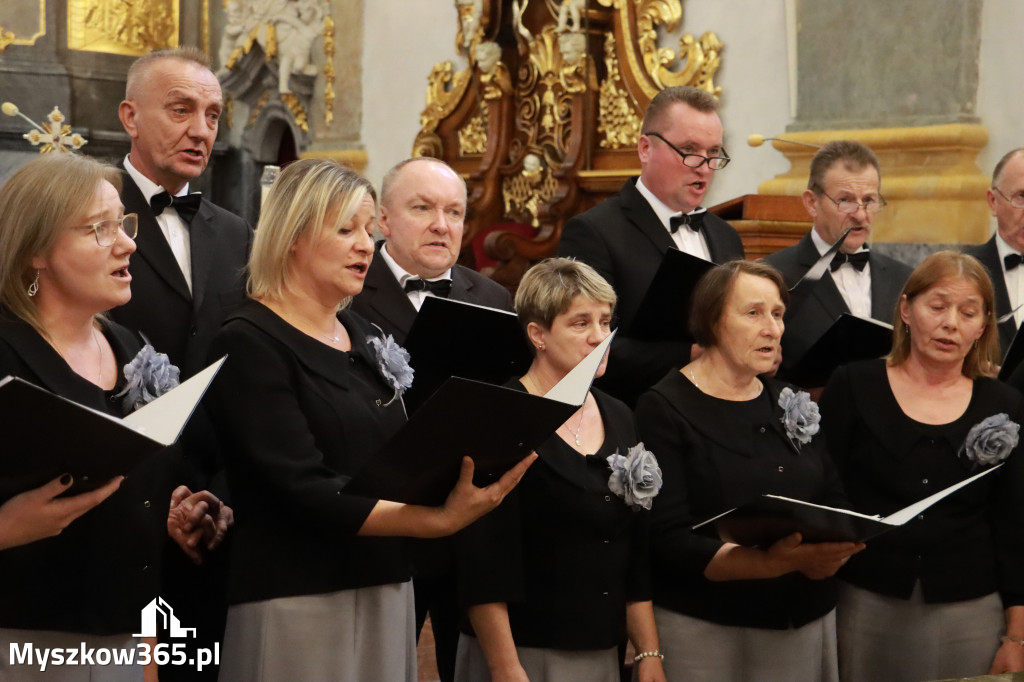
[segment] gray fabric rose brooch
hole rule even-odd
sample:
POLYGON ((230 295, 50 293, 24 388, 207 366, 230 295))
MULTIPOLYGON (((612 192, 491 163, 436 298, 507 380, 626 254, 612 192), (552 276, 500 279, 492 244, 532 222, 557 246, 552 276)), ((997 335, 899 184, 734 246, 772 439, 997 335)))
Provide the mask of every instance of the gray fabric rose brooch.
POLYGON ((122 398, 122 408, 127 412, 138 409, 179 385, 180 372, 178 367, 172 364, 166 354, 156 352, 152 345, 146 343, 133 359, 122 368, 126 381, 124 389, 115 395, 116 398, 122 398))
POLYGON ((784 413, 780 420, 784 426, 787 434, 798 448, 810 442, 813 436, 819 432, 820 415, 818 406, 805 391, 795 392, 787 386, 780 392, 778 404, 784 413))
POLYGON ((969 431, 957 454, 971 470, 991 467, 1005 460, 1018 444, 1020 425, 1010 420, 1006 413, 999 413, 986 418, 972 427, 969 431))
POLYGON ((622 456, 617 451, 606 459, 612 471, 609 481, 609 489, 635 511, 642 508, 650 511, 654 497, 659 493, 663 483, 662 473, 654 454, 644 448, 643 441, 628 449, 628 456, 622 456))
POLYGON ((381 376, 394 391, 394 396, 383 406, 388 406, 401 396, 412 385, 414 372, 409 363, 410 357, 408 351, 395 342, 393 336, 389 334, 382 338, 371 336, 367 337, 368 344, 373 348, 376 358, 376 367, 381 376))

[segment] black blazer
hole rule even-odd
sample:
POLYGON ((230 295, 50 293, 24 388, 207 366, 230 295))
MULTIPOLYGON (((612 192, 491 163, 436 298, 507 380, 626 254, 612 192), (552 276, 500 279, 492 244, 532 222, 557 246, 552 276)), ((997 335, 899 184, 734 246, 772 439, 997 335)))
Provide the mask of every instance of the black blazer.
POLYGON ((394 393, 377 372, 374 352, 366 340, 380 333, 351 310, 339 314, 353 342, 352 352, 340 352, 302 333, 257 302, 248 301, 231 314, 212 344, 210 359, 229 355, 207 398, 224 454, 227 478, 234 503, 236 524, 230 564, 229 603, 236 603, 402 582, 411 576, 402 538, 358 538, 356 534, 377 500, 346 494, 345 487, 351 477, 406 420, 400 400, 388 404, 394 393))
MULTIPOLYGON (((769 492, 828 506, 846 506, 835 468, 827 455, 821 433, 799 448, 787 437, 777 397, 786 384, 766 378, 764 391, 757 400, 770 401, 770 420, 751 420, 747 410, 756 403, 735 403, 706 396, 678 371, 672 371, 639 399, 635 414, 642 439, 660 462, 665 484, 652 509, 652 576, 655 604, 677 612, 722 625, 776 629, 799 627, 828 613, 836 604, 835 580, 811 580, 796 572, 772 579, 713 582, 704 577, 704 570, 724 542, 692 532, 690 527, 769 492)), ((762 405, 764 414, 769 414, 768 405, 762 405)))
MULTIPOLYGON (((794 366, 841 314, 850 312, 830 273, 826 273, 817 283, 805 282, 791 294, 785 317, 785 330, 782 342, 783 358, 781 377, 794 366)), ((909 266, 872 250, 869 261, 871 272, 871 317, 888 324, 892 323, 902 289, 912 270, 909 266)), ((797 244, 764 257, 764 262, 776 268, 783 274, 787 287, 793 287, 820 258, 809 231, 797 244)))
MULTIPOLYGON (((1010 312, 1011 306, 1002 266, 1000 262, 995 235, 985 243, 964 248, 964 253, 978 259, 987 269, 993 284, 995 297, 996 316, 1000 317, 1010 312)), ((998 325, 1001 352, 1005 354, 1017 330, 1016 320, 1012 317, 998 325)))
MULTIPOLYGON (((598 390, 594 391, 605 427, 605 440, 596 454, 583 456, 569 446, 556 434, 538 448, 539 459, 500 507, 457 535, 460 600, 464 606, 496 602, 507 603, 512 634, 517 646, 575 650, 592 650, 612 648, 626 639, 626 603, 649 600, 648 512, 632 510, 608 489, 611 472, 606 459, 615 452, 624 455, 639 441, 631 412, 624 404, 598 390)), ((524 391, 516 379, 506 385, 524 391)), ((474 634, 468 623, 463 623, 465 633, 474 634)))
MULTIPOLYGON (((59 536, 0 551, 0 627, 66 631, 100 635, 129 634, 138 630, 140 610, 159 594, 160 558, 166 532, 166 520, 171 488, 167 478, 167 455, 164 451, 133 470, 118 491, 93 510, 71 523, 59 536)), ((0 315, 0 376, 14 375, 85 406, 117 416, 123 416, 119 400, 113 400, 106 392, 76 374, 53 348, 27 323, 0 315)), ((136 336, 114 322, 101 324, 120 367, 130 362, 142 346, 136 336)), ((39 415, 39 428, 60 428, 61 424, 49 423, 46 415, 39 415)), ((118 392, 125 381, 122 376, 112 394, 118 392)))
POLYGON ((204 199, 190 226, 192 293, 147 201, 128 173, 123 172, 121 197, 126 213, 138 213, 139 231, 136 239, 137 251, 131 256, 132 298, 128 303, 111 311, 110 317, 126 327, 142 332, 156 348, 168 354, 172 362, 182 370, 182 380, 205 367, 209 345, 221 326, 227 311, 245 299, 245 270, 253 234, 252 229, 244 220, 204 199))
MULTIPOLYGON (((891 391, 883 359, 842 366, 832 375, 821 406, 829 449, 840 472, 852 508, 863 513, 887 515, 976 473, 956 455, 971 428, 986 417, 1005 412, 1018 424, 1024 424, 1024 400, 1017 391, 993 379, 977 378, 969 406, 961 417, 948 425, 930 426, 913 421, 903 413, 891 391)), ((852 557, 839 576, 858 586, 887 596, 908 599, 919 580, 926 602, 950 602, 976 598, 999 590, 1006 606, 1024 604, 1024 464, 1024 452, 1018 446, 1004 467, 940 502, 909 523, 871 540, 864 551, 852 557)))
MULTIPOLYGON (((369 321, 381 327, 386 334, 391 334, 399 344, 403 345, 418 312, 402 289, 380 253, 384 241, 380 241, 364 282, 363 291, 352 300, 351 309, 369 321)), ((470 269, 456 264, 452 269, 452 286, 449 299, 511 311, 514 305, 509 291, 493 280, 470 269)))
MULTIPOLYGON (((636 188, 636 177, 628 180, 618 194, 568 221, 563 230, 558 248, 558 255, 576 258, 590 265, 612 285, 617 295, 616 315, 619 327, 628 328, 638 311, 644 296, 666 252, 675 244, 647 200, 636 188)), ((640 394, 663 376, 671 368, 689 361, 690 347, 670 342, 647 342, 620 334, 613 340, 607 371, 599 384, 603 389, 632 406, 640 394)), ((744 257, 743 245, 734 228, 716 216, 705 214, 704 233, 712 260, 717 264, 744 257)))

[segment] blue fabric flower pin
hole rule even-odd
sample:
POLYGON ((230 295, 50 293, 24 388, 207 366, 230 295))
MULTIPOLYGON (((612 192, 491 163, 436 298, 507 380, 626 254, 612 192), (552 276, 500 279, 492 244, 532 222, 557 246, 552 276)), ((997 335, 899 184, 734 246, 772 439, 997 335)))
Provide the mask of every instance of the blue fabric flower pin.
POLYGON ((787 386, 780 392, 778 404, 784 413, 780 420, 784 426, 788 436, 799 447, 810 442, 813 436, 819 432, 820 415, 818 405, 811 399, 810 394, 804 391, 795 392, 787 386))
POLYGON ((606 459, 612 471, 609 481, 609 489, 635 511, 642 509, 651 510, 653 498, 657 496, 663 484, 662 473, 654 454, 644 448, 643 441, 628 449, 628 456, 622 456, 617 451, 606 459))
POLYGON ((1006 459, 1019 442, 1020 425, 1010 420, 1006 413, 999 413, 986 418, 972 427, 957 455, 965 460, 969 468, 974 470, 995 465, 1006 459))
POLYGON ((166 354, 156 352, 152 345, 146 343, 133 359, 122 368, 126 382, 125 388, 113 397, 122 398, 122 408, 127 412, 136 410, 179 385, 180 372, 178 367, 172 364, 166 354))
POLYGON ((367 337, 367 341, 374 351, 376 356, 377 369, 388 385, 394 389, 394 395, 385 405, 389 405, 401 396, 412 385, 414 372, 409 363, 410 357, 408 351, 395 342, 393 336, 389 334, 382 338, 374 336, 367 337))

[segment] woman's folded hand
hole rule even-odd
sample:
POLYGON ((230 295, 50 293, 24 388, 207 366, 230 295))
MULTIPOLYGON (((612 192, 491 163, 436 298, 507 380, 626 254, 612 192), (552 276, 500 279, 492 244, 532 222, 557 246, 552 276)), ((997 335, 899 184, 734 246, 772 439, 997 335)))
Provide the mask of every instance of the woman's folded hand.
POLYGON ((843 542, 833 543, 803 543, 800 533, 795 533, 776 542, 768 551, 770 557, 789 569, 785 572, 798 571, 814 581, 831 577, 845 564, 849 557, 864 549, 864 543, 843 542))

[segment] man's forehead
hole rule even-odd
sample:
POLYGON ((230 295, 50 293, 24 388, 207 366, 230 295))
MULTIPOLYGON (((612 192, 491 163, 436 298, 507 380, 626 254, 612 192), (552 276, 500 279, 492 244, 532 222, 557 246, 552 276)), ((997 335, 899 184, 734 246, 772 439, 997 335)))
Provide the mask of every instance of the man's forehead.
POLYGON ((198 64, 184 60, 169 58, 157 61, 142 76, 140 84, 144 92, 161 96, 165 99, 175 98, 202 99, 222 101, 222 91, 219 81, 213 73, 198 64))
POLYGON ((409 164, 401 170, 395 184, 396 191, 408 201, 417 200, 427 200, 433 202, 456 202, 464 204, 466 200, 465 194, 461 179, 457 176, 448 167, 425 161, 421 161, 409 164))
POLYGON ((856 166, 844 160, 840 159, 827 170, 824 176, 825 189, 844 189, 877 192, 879 188, 879 176, 872 165, 856 166))

